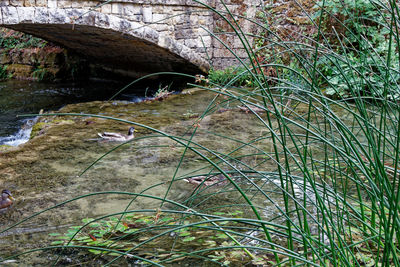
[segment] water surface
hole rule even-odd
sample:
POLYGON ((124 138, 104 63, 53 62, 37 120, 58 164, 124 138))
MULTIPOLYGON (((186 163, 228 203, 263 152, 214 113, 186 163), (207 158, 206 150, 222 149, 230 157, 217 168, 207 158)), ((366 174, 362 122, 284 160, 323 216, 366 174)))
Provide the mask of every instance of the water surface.
MULTIPOLYGON (((14 145, 18 145, 25 142, 29 139, 30 127, 33 123, 32 118, 17 118, 17 115, 26 114, 33 114, 37 113, 41 110, 45 111, 56 110, 67 104, 97 100, 104 100, 109 98, 116 92, 124 86, 124 84, 110 81, 91 81, 72 83, 51 83, 13 80, 0 82, 0 144, 14 145)), ((131 101, 136 101, 140 100, 140 93, 134 93, 132 90, 120 95, 116 98, 131 101)))
MULTIPOLYGON (((47 235, 57 227, 81 224, 83 218, 92 218, 129 209, 133 210, 156 209, 160 207, 160 201, 144 197, 137 198, 117 192, 144 194, 177 201, 192 209, 212 213, 214 208, 224 206, 224 212, 240 209, 248 213, 252 211, 229 182, 220 187, 214 186, 199 188, 182 180, 182 177, 206 175, 217 170, 204 157, 212 158, 225 172, 235 170, 231 177, 249 196, 264 218, 278 224, 284 222, 281 182, 278 178, 278 164, 273 155, 274 145, 271 139, 271 132, 277 133, 278 122, 272 114, 270 129, 265 126, 266 113, 254 114, 238 109, 239 101, 214 101, 216 94, 206 90, 192 90, 185 94, 173 95, 163 101, 147 101, 136 103, 125 101, 114 101, 108 102, 96 101, 66 105, 59 111, 65 113, 87 113, 115 117, 148 127, 136 126, 135 139, 109 154, 105 154, 119 144, 101 141, 96 134, 103 131, 126 132, 130 125, 113 120, 81 116, 42 117, 40 121, 43 127, 32 140, 12 151, 0 155, 0 167, 1 187, 10 189, 17 198, 14 208, 7 216, 0 217, 0 231, 14 223, 63 201, 87 194, 98 192, 104 193, 83 198, 48 211, 8 231, 0 245, 2 252, 0 256, 13 254, 18 251, 49 245, 53 240, 47 235), (256 184, 270 195, 271 199, 267 199, 258 191, 251 187, 256 184), (240 175, 237 170, 250 171, 248 180, 240 175), (189 150, 177 141, 190 142, 189 150), (101 157, 100 161, 85 171, 92 164, 101 157), (165 135, 153 131, 149 128, 157 129, 165 135), (259 172, 252 175, 252 169, 259 172), (39 228, 43 233, 33 231, 39 228), (216 155, 224 155, 219 160, 216 155)), ((309 108, 305 103, 293 103, 284 112, 289 119, 288 124, 293 121, 304 123, 304 116, 309 108)), ((310 148, 315 158, 323 158, 324 152, 321 148, 321 140, 316 139, 310 148)), ((288 125, 296 138, 304 138, 304 129, 293 124, 288 125)), ((299 198, 304 197, 301 190, 304 184, 301 175, 296 187, 292 189, 299 198)), ((316 113, 312 119, 318 127, 323 127, 324 114, 316 113)), ((25 260, 47 263, 43 254, 35 258, 30 254, 25 260)), ((293 174, 300 173, 293 159, 289 159, 293 174)), ((296 151, 288 137, 286 148, 296 155, 296 151)), ((348 112, 341 110, 343 120, 352 120, 348 112)), ((310 214, 316 198, 309 194, 310 214)), ((175 205, 167 204, 162 208, 175 209, 175 205)), ((244 217, 251 215, 244 213, 244 217)))

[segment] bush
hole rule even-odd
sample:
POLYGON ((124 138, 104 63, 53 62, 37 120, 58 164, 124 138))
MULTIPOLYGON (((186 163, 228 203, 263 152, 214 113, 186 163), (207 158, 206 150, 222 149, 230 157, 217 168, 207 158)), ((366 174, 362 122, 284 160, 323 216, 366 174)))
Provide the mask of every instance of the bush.
POLYGON ((382 2, 363 0, 348 0, 336 1, 326 1, 323 7, 323 1, 318 2, 319 10, 314 17, 321 20, 324 36, 329 42, 325 44, 331 48, 320 57, 317 63, 323 75, 323 80, 330 85, 326 91, 327 95, 335 95, 343 98, 352 97, 356 94, 363 96, 371 96, 375 98, 389 97, 396 100, 399 96, 399 88, 400 76, 398 68, 398 52, 395 46, 396 40, 390 24, 391 14, 382 2))

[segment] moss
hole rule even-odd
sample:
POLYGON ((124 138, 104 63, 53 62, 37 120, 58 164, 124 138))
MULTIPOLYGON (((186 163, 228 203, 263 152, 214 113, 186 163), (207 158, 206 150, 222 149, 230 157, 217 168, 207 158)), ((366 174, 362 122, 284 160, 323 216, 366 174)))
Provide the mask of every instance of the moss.
POLYGON ((30 139, 32 139, 38 135, 41 130, 45 128, 48 124, 49 123, 43 122, 39 122, 34 125, 33 124, 32 130, 30 135, 30 139))
POLYGON ((15 147, 8 145, 0 145, 0 152, 6 152, 11 150, 15 147))
POLYGON ((74 121, 70 119, 64 120, 66 119, 55 119, 51 122, 54 124, 73 124, 74 122, 74 121))

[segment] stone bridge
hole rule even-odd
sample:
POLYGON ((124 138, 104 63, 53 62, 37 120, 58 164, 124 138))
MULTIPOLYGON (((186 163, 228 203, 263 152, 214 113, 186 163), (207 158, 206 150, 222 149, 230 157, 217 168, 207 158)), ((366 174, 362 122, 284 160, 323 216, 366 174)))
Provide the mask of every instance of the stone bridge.
MULTIPOLYGON (((214 37, 214 33, 232 48, 236 50, 240 56, 244 56, 244 51, 240 42, 231 34, 232 30, 218 15, 207 7, 224 10, 223 3, 219 0, 205 0, 201 3, 191 0, 84 0, 0 0, 0 26, 31 34, 73 50, 116 72, 134 77, 138 77, 150 73, 162 71, 171 71, 195 74, 208 71, 211 62, 216 68, 224 67, 234 64, 235 59, 225 47, 214 37)), ((254 18, 256 13, 257 0, 225 0, 225 4, 233 13, 243 15, 249 18, 254 18)), ((247 20, 238 17, 237 20, 246 31, 251 31, 251 25, 247 20)))

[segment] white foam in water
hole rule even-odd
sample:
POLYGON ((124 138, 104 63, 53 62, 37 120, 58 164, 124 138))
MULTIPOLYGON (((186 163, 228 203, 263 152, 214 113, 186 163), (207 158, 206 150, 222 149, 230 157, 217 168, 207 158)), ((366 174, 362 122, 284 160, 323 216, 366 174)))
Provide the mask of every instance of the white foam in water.
POLYGON ((27 120, 20 130, 15 134, 10 136, 4 137, 0 137, 0 144, 8 145, 13 146, 17 146, 21 144, 25 143, 30 139, 30 135, 32 130, 32 126, 33 126, 37 119, 35 118, 36 119, 31 119, 27 120))

